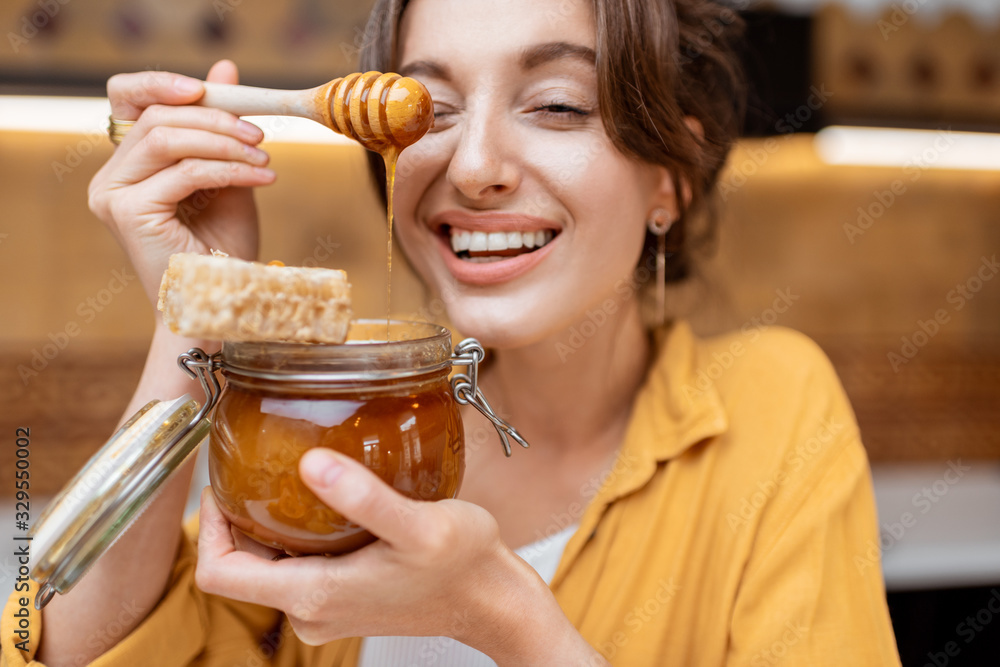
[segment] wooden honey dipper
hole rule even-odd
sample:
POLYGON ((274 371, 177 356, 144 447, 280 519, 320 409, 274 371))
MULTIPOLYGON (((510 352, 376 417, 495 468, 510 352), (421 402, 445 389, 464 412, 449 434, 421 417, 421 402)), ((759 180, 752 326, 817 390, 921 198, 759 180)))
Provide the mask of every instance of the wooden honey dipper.
POLYGON ((354 73, 311 89, 301 90, 280 90, 228 84, 204 83, 205 93, 196 104, 219 109, 238 115, 286 115, 308 118, 359 142, 367 149, 381 153, 393 148, 400 150, 416 142, 427 132, 433 121, 433 104, 429 92, 419 81, 393 73, 370 72, 354 73))

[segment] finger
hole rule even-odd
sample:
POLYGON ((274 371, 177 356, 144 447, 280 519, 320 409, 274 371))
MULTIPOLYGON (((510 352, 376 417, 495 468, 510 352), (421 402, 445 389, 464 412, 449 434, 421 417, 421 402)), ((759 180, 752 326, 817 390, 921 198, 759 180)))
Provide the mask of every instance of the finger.
POLYGON ((112 110, 112 116, 119 120, 137 120, 144 109, 154 104, 185 105, 197 101, 204 93, 203 83, 197 79, 174 73, 151 71, 114 75, 108 81, 107 90, 112 110))
POLYGON ((144 110, 137 123, 124 138, 121 149, 116 154, 129 150, 149 133, 159 126, 204 130, 232 137, 249 144, 256 145, 264 139, 264 133, 259 127, 222 110, 191 106, 176 107, 165 105, 153 105, 144 110))
POLYGON ((198 558, 196 568, 196 582, 199 588, 205 592, 243 601, 264 604, 281 601, 283 591, 272 568, 279 566, 281 562, 275 563, 248 552, 238 550, 229 523, 218 508, 210 487, 202 491, 198 545, 198 558))
POLYGON ((302 592, 315 590, 324 585, 329 588, 330 582, 338 580, 330 560, 321 556, 311 556, 285 559, 275 562, 250 552, 238 550, 231 526, 219 510, 211 489, 207 487, 202 492, 196 583, 202 591, 236 600, 288 611, 300 605, 302 592))
POLYGON ((235 546, 230 529, 231 525, 218 508, 211 487, 205 487, 202 491, 199 518, 198 548, 199 558, 205 557, 220 558, 235 550, 235 546))
POLYGON ((275 182, 276 176, 272 170, 239 162, 186 158, 176 164, 161 171, 129 188, 134 201, 143 202, 155 209, 172 207, 192 194, 201 190, 213 192, 229 187, 255 187, 275 182))
POLYGON ((205 80, 216 83, 239 84, 239 75, 238 70, 234 62, 226 58, 215 63, 210 69, 205 80))
POLYGON ((425 503, 408 498, 397 492, 364 466, 353 459, 325 448, 314 448, 304 453, 299 463, 299 472, 306 485, 326 504, 348 519, 360 525, 395 547, 404 548, 417 542, 417 512, 425 503))
POLYGON ((231 532, 236 550, 253 555, 267 561, 274 561, 285 555, 283 551, 278 550, 265 545, 248 536, 235 526, 231 526, 231 532))
POLYGON ((196 158, 240 162, 245 162, 249 165, 263 167, 269 162, 269 155, 262 150, 233 137, 204 130, 157 125, 136 141, 135 145, 123 153, 113 177, 114 181, 123 184, 139 182, 186 158, 196 158))

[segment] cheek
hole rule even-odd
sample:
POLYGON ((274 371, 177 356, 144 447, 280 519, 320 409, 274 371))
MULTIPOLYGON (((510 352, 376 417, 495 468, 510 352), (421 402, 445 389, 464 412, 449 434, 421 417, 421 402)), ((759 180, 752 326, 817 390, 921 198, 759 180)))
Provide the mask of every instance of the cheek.
POLYGON ((587 135, 554 135, 548 142, 538 142, 534 148, 532 161, 546 189, 566 207, 573 219, 581 223, 598 218, 606 223, 619 223, 638 218, 641 222, 646 213, 643 209, 654 186, 649 169, 638 165, 621 154, 601 130, 587 135))
POLYGON ((425 203, 426 196, 434 180, 446 171, 452 150, 445 139, 439 135, 428 135, 402 152, 397 164, 395 191, 395 219, 401 223, 408 225, 416 220, 419 207, 425 203))
POLYGON ((609 140, 602 137, 568 151, 567 158, 558 165, 553 165, 551 187, 568 210, 575 223, 573 230, 579 241, 588 248, 601 250, 606 260, 615 264, 614 269, 619 272, 631 270, 640 253, 645 234, 645 222, 655 186, 648 170, 627 159, 612 147, 609 140))
POLYGON ((539 166, 545 172, 548 187, 555 194, 559 196, 575 197, 595 186, 601 187, 605 180, 621 167, 611 144, 606 135, 597 133, 574 137, 568 135, 564 140, 553 139, 552 144, 543 151, 539 151, 539 166))
POLYGON ((573 250, 574 260, 581 263, 576 272, 580 288, 587 293, 589 300, 595 302, 608 297, 620 281, 629 280, 640 260, 646 233, 646 219, 652 199, 653 187, 646 170, 625 158, 615 150, 601 151, 589 151, 586 159, 568 167, 575 177, 566 181, 568 190, 562 194, 563 200, 575 221, 573 250))

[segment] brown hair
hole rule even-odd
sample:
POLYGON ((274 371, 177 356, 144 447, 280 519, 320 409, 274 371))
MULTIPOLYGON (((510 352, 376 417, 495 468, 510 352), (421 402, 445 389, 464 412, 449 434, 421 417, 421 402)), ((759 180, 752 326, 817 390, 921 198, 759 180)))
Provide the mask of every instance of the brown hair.
MULTIPOLYGON (((713 0, 592 0, 597 26, 596 44, 599 106, 607 135, 622 153, 666 168, 672 174, 681 214, 668 233, 667 281, 680 281, 691 273, 691 250, 714 236, 715 219, 711 194, 728 153, 742 127, 746 87, 736 51, 744 24, 735 11, 713 0), (704 137, 697 136, 684 121, 689 115, 700 123, 704 137), (687 205, 680 193, 691 192, 687 205), (700 213, 701 225, 694 224, 700 213)), ((398 24, 409 0, 376 0, 366 28, 360 61, 361 69, 387 71, 397 67, 398 24)), ((379 157, 369 153, 369 163, 384 199, 384 165, 379 157)), ((648 232, 642 261, 648 267, 656 249, 656 239, 648 232)))

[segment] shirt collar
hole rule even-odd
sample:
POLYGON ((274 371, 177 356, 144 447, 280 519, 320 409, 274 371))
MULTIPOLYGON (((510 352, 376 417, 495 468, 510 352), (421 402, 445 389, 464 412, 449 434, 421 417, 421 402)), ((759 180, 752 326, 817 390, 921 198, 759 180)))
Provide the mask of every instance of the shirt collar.
POLYGON ((654 437, 635 444, 659 461, 675 457, 701 440, 725 432, 728 428, 728 421, 724 407, 714 384, 702 368, 696 338, 687 322, 679 321, 657 330, 654 334, 654 349, 655 359, 645 384, 638 395, 632 422, 641 415, 650 415, 654 437))
POLYGON ((607 503, 641 487, 651 478, 657 464, 676 457, 697 443, 725 432, 728 428, 728 420, 722 402, 714 385, 700 369, 697 341, 686 321, 676 321, 656 330, 653 335, 653 362, 645 380, 637 394, 618 460, 618 474, 610 474, 600 496, 607 503))
POLYGON ((723 405, 714 385, 701 369, 696 339, 687 323, 679 320, 654 331, 652 351, 653 362, 636 396, 623 443, 613 467, 605 473, 601 486, 581 517, 579 528, 567 545, 551 584, 554 589, 560 585, 570 566, 593 534, 605 510, 616 500, 639 490, 651 480, 659 464, 682 454, 695 444, 723 433, 728 429, 728 422, 723 405))

